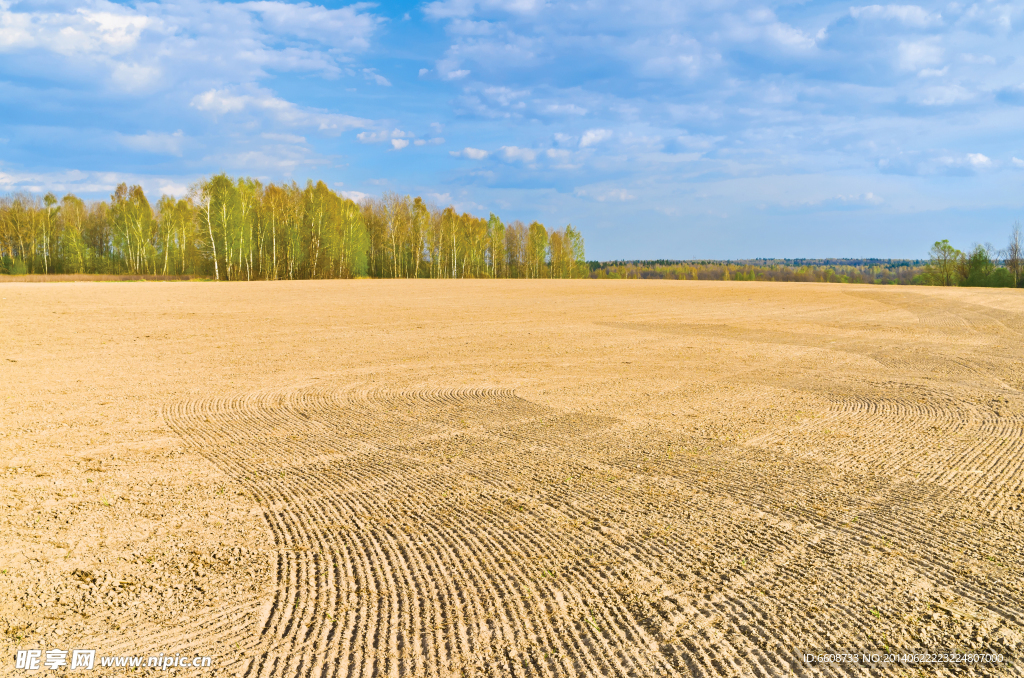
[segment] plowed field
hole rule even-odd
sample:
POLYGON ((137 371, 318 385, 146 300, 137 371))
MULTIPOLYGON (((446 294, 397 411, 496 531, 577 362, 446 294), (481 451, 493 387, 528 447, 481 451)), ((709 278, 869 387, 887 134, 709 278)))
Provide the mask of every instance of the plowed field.
POLYGON ((1019 291, 786 284, 625 281, 326 281, 287 283, 80 283, 4 285, 0 302, 0 620, 3 672, 14 672, 14 651, 29 648, 96 648, 99 655, 212 655, 215 673, 251 676, 578 676, 1019 675, 1024 648, 1024 301, 1019 291), (1001 665, 808 665, 805 652, 991 652, 1004 656, 1001 665))

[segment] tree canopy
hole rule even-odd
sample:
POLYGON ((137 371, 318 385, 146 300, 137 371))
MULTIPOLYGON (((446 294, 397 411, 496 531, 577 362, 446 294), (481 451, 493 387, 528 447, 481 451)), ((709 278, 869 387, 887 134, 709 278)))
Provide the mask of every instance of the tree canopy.
POLYGON ((491 277, 540 278, 580 278, 588 274, 582 235, 571 226, 552 232, 537 221, 527 226, 517 221, 505 224, 493 213, 486 219, 425 203, 421 198, 389 193, 357 203, 331 190, 324 182, 268 184, 249 178, 233 178, 223 174, 196 182, 184 199, 163 195, 153 206, 140 186, 119 185, 109 200, 89 204, 70 193, 59 200, 51 192, 42 197, 22 193, 0 197, 0 274, 32 273, 198 275, 220 280, 253 280, 372 277, 387 278, 474 278, 491 277))

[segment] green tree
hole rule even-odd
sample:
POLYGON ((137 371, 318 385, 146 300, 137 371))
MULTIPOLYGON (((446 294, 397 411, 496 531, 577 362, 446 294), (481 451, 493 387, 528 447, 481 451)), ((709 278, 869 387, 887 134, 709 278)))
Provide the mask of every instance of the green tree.
POLYGON ((1012 285, 1014 288, 1019 287, 1021 283, 1022 263, 1022 258, 1024 258, 1024 244, 1019 223, 1015 223, 1012 228, 1009 242, 1007 247, 1003 253, 1003 258, 1004 264, 1007 270, 1012 277, 1012 285))
POLYGON ((578 230, 574 229, 571 225, 567 225, 565 232, 565 237, 566 249, 568 250, 570 262, 570 272, 568 277, 575 278, 581 278, 586 276, 589 270, 586 260, 584 240, 578 230))
POLYGON ((156 248, 154 244, 155 226, 154 214, 141 186, 135 185, 130 187, 122 182, 111 197, 111 207, 110 211, 114 234, 114 243, 123 265, 129 273, 139 274, 151 272, 156 255, 156 248))
POLYGON ((58 215, 61 226, 60 230, 62 234, 60 255, 63 271, 71 273, 87 273, 91 264, 90 250, 85 239, 85 230, 87 211, 85 203, 79 198, 71 194, 67 194, 62 198, 58 215))
POLYGON ((548 245, 548 236, 547 231, 543 225, 536 221, 531 223, 528 230, 527 245, 527 268, 528 272, 527 276, 535 278, 544 277, 545 267, 545 256, 548 245))
POLYGON ((197 183, 191 190, 192 201, 197 207, 197 219, 204 234, 203 250, 209 253, 213 266, 215 279, 220 280, 223 269, 225 279, 231 280, 231 272, 233 233, 239 223, 239 204, 237 188, 233 180, 222 174, 197 183), (226 265, 222 268, 220 264, 222 256, 226 265))
POLYGON ((984 287, 993 286, 993 278, 996 268, 991 256, 990 249, 978 243, 969 254, 961 254, 957 262, 957 271, 960 285, 971 287, 984 287))
POLYGON ((951 286, 956 283, 957 273, 957 262, 963 257, 963 253, 951 246, 947 239, 935 242, 930 251, 930 263, 924 272, 925 277, 932 285, 951 286))
POLYGON ((494 213, 490 213, 488 221, 488 238, 490 249, 491 277, 496 278, 507 277, 507 265, 505 253, 505 227, 501 220, 494 213))

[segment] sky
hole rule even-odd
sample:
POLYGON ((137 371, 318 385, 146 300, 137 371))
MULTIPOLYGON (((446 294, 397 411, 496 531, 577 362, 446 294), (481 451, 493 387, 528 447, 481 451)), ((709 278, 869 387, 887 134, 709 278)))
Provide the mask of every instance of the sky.
POLYGON ((1024 217, 1024 1, 876 5, 826 1, 684 0, 545 2, 538 0, 437 0, 433 2, 358 3, 62 0, 0 1, 0 192, 49 191, 105 200, 120 181, 142 185, 154 203, 161 193, 182 196, 197 179, 222 172, 272 182, 318 180, 354 199, 395 191, 474 213, 560 228, 570 223, 585 235, 588 259, 806 257, 924 257, 932 242, 945 237, 962 250, 977 242, 1004 246, 1013 222, 1024 217))

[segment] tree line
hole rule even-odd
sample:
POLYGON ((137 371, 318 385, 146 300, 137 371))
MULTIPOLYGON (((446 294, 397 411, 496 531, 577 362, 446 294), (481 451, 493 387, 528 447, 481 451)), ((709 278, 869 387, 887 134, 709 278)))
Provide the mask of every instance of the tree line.
POLYGON ((589 261, 589 277, 600 279, 642 279, 763 281, 962 286, 979 287, 1024 287, 1024 241, 1019 224, 1013 225, 1007 247, 1000 250, 989 244, 975 245, 966 253, 957 249, 946 240, 937 241, 931 248, 928 260, 839 259, 806 259, 714 261, 646 260, 599 262, 589 261))
POLYGON ((646 261, 589 262, 591 278, 612 279, 726 280, 749 281, 889 284, 914 284, 924 269, 924 262, 876 260, 866 263, 860 260, 804 261, 783 260, 733 261, 661 261, 646 261))
POLYGON ((930 250, 931 259, 922 275, 922 283, 943 286, 998 287, 1024 287, 1024 246, 1020 225, 1015 223, 1012 229, 1007 247, 999 251, 989 244, 977 244, 968 252, 961 251, 952 246, 947 239, 936 242, 930 250))
POLYGON ((550 231, 537 221, 527 225, 517 221, 506 224, 493 214, 486 219, 391 192, 355 203, 319 182, 263 185, 259 180, 220 175, 194 183, 184 199, 164 195, 153 206, 140 186, 119 185, 109 200, 89 203, 69 193, 58 200, 52 192, 40 197, 25 193, 0 196, 0 274, 87 274, 190 275, 222 280, 255 280, 370 277, 381 278, 579 278, 587 275, 583 236, 571 226, 550 231))

